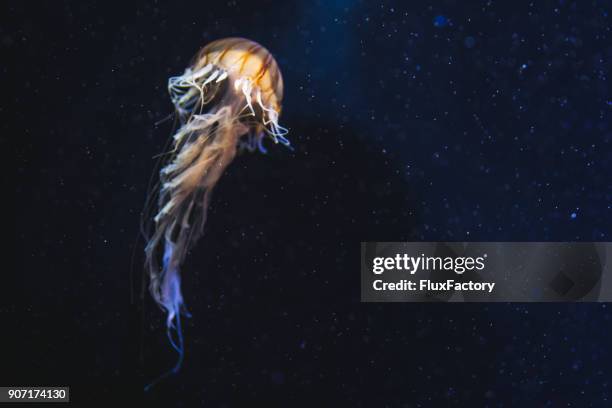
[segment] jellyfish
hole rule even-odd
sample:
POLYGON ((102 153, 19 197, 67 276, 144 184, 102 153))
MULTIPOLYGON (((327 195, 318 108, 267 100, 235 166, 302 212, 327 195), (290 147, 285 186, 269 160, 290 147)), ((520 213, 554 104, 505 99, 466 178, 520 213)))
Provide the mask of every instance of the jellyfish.
POLYGON ((189 250, 203 234, 212 192, 226 168, 240 150, 265 152, 264 139, 292 148, 286 136, 288 130, 279 124, 283 91, 283 80, 277 63, 269 51, 256 42, 242 38, 227 38, 212 42, 201 49, 182 75, 169 78, 168 89, 178 120, 178 127, 169 143, 170 147, 159 173, 159 180, 152 194, 157 197, 157 207, 149 218, 150 231, 146 232, 145 265, 149 278, 149 290, 154 300, 166 314, 167 335, 172 346, 178 353, 178 360, 171 373, 180 370, 184 355, 184 346, 181 325, 181 315, 188 316, 181 289, 181 266, 189 250))

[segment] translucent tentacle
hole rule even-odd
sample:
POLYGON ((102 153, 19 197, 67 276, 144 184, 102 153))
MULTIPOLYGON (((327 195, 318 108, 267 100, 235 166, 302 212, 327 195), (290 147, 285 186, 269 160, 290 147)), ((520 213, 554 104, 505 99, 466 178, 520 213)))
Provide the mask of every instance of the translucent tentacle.
POLYGON ((146 262, 150 277, 150 290, 154 299, 166 313, 166 325, 170 344, 178 352, 178 360, 173 368, 153 383, 179 370, 184 356, 183 334, 181 327, 181 315, 189 317, 185 307, 181 287, 180 267, 188 251, 202 234, 212 191, 223 172, 235 155, 239 137, 246 130, 235 120, 237 108, 229 106, 204 115, 193 115, 178 131, 182 136, 175 138, 175 149, 171 159, 160 171, 159 210, 155 217, 155 229, 146 247, 146 262), (161 267, 157 263, 157 257, 161 257, 161 267))
POLYGON ((276 143, 281 143, 290 148, 291 148, 290 141, 284 136, 289 133, 287 129, 279 125, 278 117, 278 113, 274 108, 268 107, 263 103, 262 98, 261 91, 257 88, 256 96, 256 100, 259 106, 264 112, 264 118, 263 124, 269 127, 266 127, 266 131, 267 131, 276 143), (267 120, 265 117, 267 115, 267 120))
POLYGON ((167 336, 172 347, 174 348, 178 355, 177 361, 172 368, 158 377, 145 387, 146 392, 157 383, 170 375, 177 373, 181 368, 184 358, 184 344, 181 323, 181 313, 190 318, 190 316, 184 308, 184 304, 180 286, 180 274, 174 249, 175 244, 166 238, 163 259, 163 268, 162 273, 163 277, 162 292, 163 307, 167 310, 167 336), (175 339, 173 333, 177 334, 175 339))
POLYGON ((218 87, 219 83, 226 79, 229 75, 226 71, 211 64, 208 64, 194 72, 190 67, 186 69, 183 75, 172 77, 168 79, 168 91, 180 117, 183 119, 196 112, 196 108, 201 109, 204 105, 212 100, 216 93, 211 87, 218 87))

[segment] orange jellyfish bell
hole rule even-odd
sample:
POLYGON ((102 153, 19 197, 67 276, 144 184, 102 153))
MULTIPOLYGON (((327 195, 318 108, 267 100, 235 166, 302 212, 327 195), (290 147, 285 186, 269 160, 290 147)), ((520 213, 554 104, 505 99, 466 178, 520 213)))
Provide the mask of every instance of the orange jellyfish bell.
POLYGON ((239 78, 234 82, 235 90, 241 90, 244 83, 250 83, 261 91, 262 103, 271 105, 276 111, 280 112, 283 93, 283 82, 281 73, 275 60, 268 50, 254 41, 240 38, 228 38, 215 41, 204 47, 198 56, 194 69, 199 69, 211 64, 223 70, 231 78, 239 78))
POLYGON ((215 41, 203 47, 183 74, 169 79, 167 88, 181 124, 173 136, 173 143, 160 174, 156 190, 158 205, 157 211, 150 221, 146 213, 142 222, 146 225, 153 224, 152 228, 143 228, 146 232, 145 265, 150 277, 150 291, 154 299, 166 313, 166 323, 170 342, 179 354, 179 360, 171 372, 176 372, 181 364, 184 351, 180 316, 189 316, 183 303, 180 268, 188 251, 202 235, 212 192, 224 171, 236 156, 239 147, 252 151, 259 150, 265 153, 263 142, 265 137, 291 148, 290 143, 285 136, 288 132, 279 122, 283 92, 283 80, 277 63, 268 50, 253 41, 240 38, 228 38, 215 41))
POLYGON ((258 43, 244 38, 227 38, 214 41, 202 48, 191 65, 182 76, 170 78, 168 87, 172 100, 181 116, 192 113, 194 105, 198 101, 204 105, 218 98, 222 87, 218 84, 227 83, 225 97, 237 101, 243 100, 244 104, 239 108, 248 115, 247 122, 252 126, 248 133, 250 142, 247 146, 252 149, 254 141, 260 149, 265 152, 261 143, 265 135, 270 136, 274 142, 290 146, 289 141, 284 137, 288 132, 278 122, 282 104, 283 92, 283 80, 278 64, 270 52, 258 43), (227 92, 233 89, 233 95, 227 92))

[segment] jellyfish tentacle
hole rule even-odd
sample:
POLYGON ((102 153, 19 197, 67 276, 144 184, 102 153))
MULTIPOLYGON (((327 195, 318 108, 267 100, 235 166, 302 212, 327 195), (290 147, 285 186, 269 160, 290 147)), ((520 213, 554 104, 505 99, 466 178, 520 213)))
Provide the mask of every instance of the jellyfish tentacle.
POLYGON ((251 113, 251 116, 255 116, 255 112, 252 103, 252 99, 251 94, 253 87, 252 83, 251 82, 248 78, 243 78, 242 83, 242 89, 241 89, 246 101, 246 107, 248 107, 251 113))
POLYGON ((262 154, 267 154, 267 150, 263 145, 264 134, 262 133, 260 133, 257 137, 256 139, 257 147, 262 154))
POLYGON ((200 111, 207 102, 211 102, 217 92, 209 89, 211 85, 217 85, 229 76, 226 70, 209 63, 195 72, 190 68, 186 69, 183 75, 172 77, 168 79, 168 89, 171 99, 177 110, 181 118, 187 117, 194 112, 194 108, 199 105, 200 111))
POLYGON ((210 62, 203 67, 197 71, 193 74, 193 79, 198 79, 205 75, 213 69, 213 66, 210 62))
MULTIPOLYGON (((189 129, 191 140, 184 143, 176 153, 174 157, 160 172, 160 186, 159 210, 155 217, 155 231, 146 248, 147 263, 151 280, 150 289, 154 299, 166 312, 166 325, 169 331, 176 331, 180 339, 183 334, 178 332, 180 314, 187 315, 181 290, 180 267, 189 249, 201 235, 205 222, 211 193, 221 175, 236 153, 237 140, 243 129, 234 123, 232 110, 227 106, 210 115, 202 115, 182 126, 189 129), (163 243, 162 266, 158 267, 155 259, 163 243)), ((181 343, 173 340, 172 344, 181 358, 182 350, 181 343)))
POLYGON ((204 86, 211 82, 219 76, 220 72, 219 70, 216 70, 204 81, 203 86, 204 86))
POLYGON ((290 141, 284 137, 288 133, 288 129, 285 128, 279 125, 278 120, 278 112, 272 108, 265 105, 262 99, 261 89, 257 89, 256 95, 256 99, 257 103, 262 110, 268 117, 268 119, 264 118, 263 122, 264 126, 270 125, 271 128, 265 127, 266 132, 272 137, 275 143, 281 143, 290 148, 291 148, 290 141))
POLYGON ((216 83, 218 83, 222 81, 227 78, 229 74, 228 73, 227 71, 223 71, 221 75, 219 76, 215 82, 216 83))

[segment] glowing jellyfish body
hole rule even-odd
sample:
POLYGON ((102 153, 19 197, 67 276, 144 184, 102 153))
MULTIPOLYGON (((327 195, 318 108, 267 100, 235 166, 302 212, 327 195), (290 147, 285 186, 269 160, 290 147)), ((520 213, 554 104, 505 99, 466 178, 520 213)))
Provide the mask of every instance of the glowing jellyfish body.
POLYGON ((165 166, 161 169, 158 193, 158 210, 154 218, 154 227, 145 249, 146 265, 150 278, 150 290, 154 299, 167 313, 166 321, 170 342, 180 355, 173 372, 179 370, 183 357, 183 342, 180 321, 181 313, 186 315, 181 289, 180 268, 188 250, 202 234, 212 191, 225 169, 235 157, 238 147, 265 152, 262 142, 267 137, 290 148, 290 143, 285 137, 287 130, 278 124, 283 94, 283 81, 277 63, 267 50, 255 42, 240 38, 229 38, 211 42, 197 54, 192 64, 181 76, 171 77, 168 82, 168 89, 180 121, 180 126, 173 137, 172 148, 165 166))

